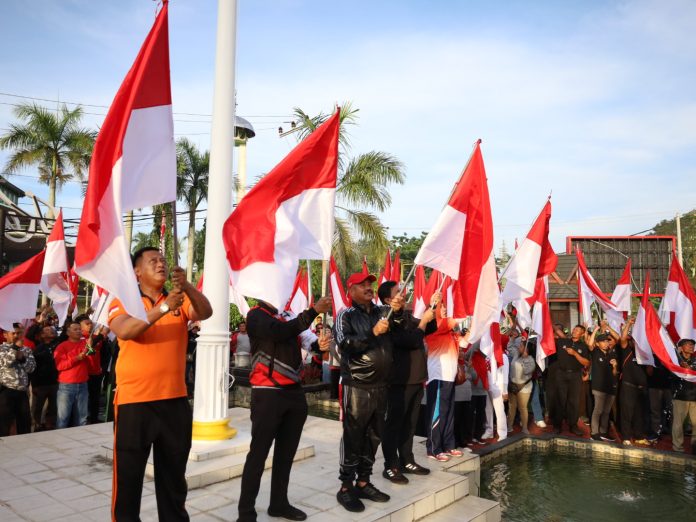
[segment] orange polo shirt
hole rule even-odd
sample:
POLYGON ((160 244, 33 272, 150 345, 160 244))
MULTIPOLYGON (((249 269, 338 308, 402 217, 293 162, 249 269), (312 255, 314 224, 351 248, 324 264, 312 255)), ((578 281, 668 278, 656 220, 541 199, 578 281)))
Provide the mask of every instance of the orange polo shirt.
MULTIPOLYGON (((137 338, 129 340, 118 339, 119 351, 116 368, 117 389, 115 403, 119 405, 176 398, 188 396, 185 381, 186 352, 188 337, 187 333, 188 311, 191 304, 188 296, 184 295, 184 301, 177 316, 171 311, 159 319, 137 338)), ((115 317, 127 314, 120 301, 114 297, 109 309, 109 324, 115 317)), ((143 296, 142 300, 146 310, 159 307, 167 297, 162 293, 154 304, 148 296, 143 296)))

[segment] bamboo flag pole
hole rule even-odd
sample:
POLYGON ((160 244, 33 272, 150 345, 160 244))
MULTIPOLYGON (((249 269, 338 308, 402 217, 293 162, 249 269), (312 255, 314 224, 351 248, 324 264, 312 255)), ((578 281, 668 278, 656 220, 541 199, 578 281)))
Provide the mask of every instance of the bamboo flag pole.
POLYGON ((178 240, 177 227, 177 221, 176 200, 171 202, 172 222, 172 247, 174 266, 178 266, 179 264, 178 240))

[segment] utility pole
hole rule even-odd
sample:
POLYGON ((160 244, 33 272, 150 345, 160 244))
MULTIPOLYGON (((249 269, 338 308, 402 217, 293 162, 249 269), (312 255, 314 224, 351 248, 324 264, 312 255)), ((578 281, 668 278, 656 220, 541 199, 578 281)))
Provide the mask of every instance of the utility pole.
POLYGON ((680 213, 676 213, 676 217, 675 220, 676 224, 677 248, 677 255, 680 266, 684 267, 683 266, 682 245, 680 214, 680 213))

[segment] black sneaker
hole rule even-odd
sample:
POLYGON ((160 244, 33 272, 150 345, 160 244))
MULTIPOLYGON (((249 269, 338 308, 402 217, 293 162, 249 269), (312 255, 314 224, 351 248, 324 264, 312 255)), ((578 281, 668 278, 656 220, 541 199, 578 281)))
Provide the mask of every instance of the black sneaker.
POLYGON ((430 470, 414 462, 406 464, 402 468, 402 473, 408 473, 418 475, 428 475, 430 472, 430 470))
POLYGON ((387 479, 393 483, 398 484, 408 484, 409 480, 402 473, 398 468, 388 468, 383 471, 382 476, 387 479))
POLYGON ((306 520, 307 516, 304 512, 290 505, 289 505, 281 509, 273 509, 269 507, 267 511, 268 515, 272 517, 281 517, 289 520, 296 521, 302 521, 306 520))
POLYGON ((611 442, 615 442, 616 439, 611 437, 609 434, 600 434, 600 438, 602 441, 611 442))
POLYGON ((598 434, 592 434, 591 437, 591 439, 597 441, 601 441, 603 440, 601 436, 598 434))
POLYGON ((361 512, 365 510, 365 505, 359 500, 358 495, 355 488, 349 488, 345 489, 341 488, 337 494, 337 499, 340 504, 348 511, 353 512, 361 512))
POLYGON ((386 502, 390 500, 390 496, 380 491, 372 484, 368 482, 364 487, 356 486, 356 490, 359 498, 366 499, 376 502, 386 502))

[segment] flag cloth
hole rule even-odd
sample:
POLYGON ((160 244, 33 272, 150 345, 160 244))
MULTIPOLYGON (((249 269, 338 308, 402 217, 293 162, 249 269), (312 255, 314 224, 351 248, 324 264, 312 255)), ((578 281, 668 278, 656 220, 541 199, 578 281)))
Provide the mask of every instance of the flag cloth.
POLYGON ((548 276, 544 276, 544 278, 539 278, 535 284, 534 304, 531 321, 531 328, 537 335, 536 361, 542 372, 545 368, 545 359, 556 352, 554 333, 547 293, 547 288, 545 280, 548 276))
POLYGON ((438 290, 442 275, 436 270, 432 270, 430 278, 426 281, 425 268, 421 265, 417 265, 414 277, 413 310, 412 315, 418 319, 421 319, 424 313, 430 305, 432 295, 438 290))
POLYGON ((378 279, 378 285, 380 285, 388 280, 392 277, 392 270, 391 253, 388 248, 386 252, 385 262, 384 266, 380 272, 380 275, 378 279))
POLYGON ((503 307, 509 303, 526 299, 534 295, 537 280, 546 276, 555 270, 558 259, 549 241, 549 224, 551 216, 551 203, 549 199, 533 224, 529 232, 517 249, 504 271, 506 282, 501 296, 503 307))
POLYGON ((38 299, 46 250, 42 250, 41 252, 18 266, 0 278, 0 328, 10 331, 13 327, 13 323, 36 317, 38 299))
POLYGON ((631 311, 631 259, 628 258, 624 269, 611 297, 611 301, 616 305, 616 309, 621 312, 620 317, 620 321, 616 322, 619 317, 617 314, 608 315, 607 319, 610 325, 615 331, 620 332, 622 326, 631 311))
MULTIPOLYGON (((229 284, 228 300, 230 304, 234 304, 238 309, 240 313, 245 318, 250 309, 245 297, 241 294, 233 287, 232 282, 230 277, 229 284)), ((202 292, 203 287, 204 275, 201 271, 201 275, 196 285, 197 290, 202 292)))
POLYGON ((56 218, 54 225, 47 239, 46 252, 42 271, 41 290, 52 302, 53 309, 56 313, 60 325, 64 324, 72 299, 72 295, 69 280, 69 273, 67 253, 65 242, 62 209, 56 218))
POLYGON ((588 325, 595 324, 591 310, 592 303, 596 303, 606 316, 607 321, 611 324, 619 323, 619 326, 623 321, 623 313, 617 309, 616 305, 603 293, 592 276, 589 272, 586 265, 583 254, 579 247, 576 247, 576 254, 578 265, 578 292, 579 306, 583 324, 588 325))
POLYGON ((398 249, 395 253, 394 258, 392 264, 390 280, 397 282, 397 283, 401 282, 401 271, 400 252, 398 249))
MULTIPOLYGON (((336 318, 341 311, 346 308, 351 306, 350 299, 346 296, 340 275, 336 266, 335 259, 331 255, 330 262, 329 276, 330 286, 330 290, 332 298, 333 308, 333 317, 336 318)), ((363 264, 363 274, 365 274, 366 262, 364 259, 363 264)), ((369 275, 369 270, 366 274, 369 275)))
POLYGON ((77 307, 77 300, 79 288, 79 277, 75 271, 75 266, 73 262, 73 266, 70 268, 68 276, 69 283, 72 296, 72 303, 73 307, 77 307))
POLYGON ((259 181, 239 203, 223 226, 223 238, 234 287, 243 295, 264 300, 279 309, 283 308, 290 295, 300 259, 317 259, 326 260, 330 258, 334 226, 334 204, 337 179, 339 110, 304 140, 269 173, 259 181))
POLYGON ((160 252, 164 255, 166 254, 166 243, 165 239, 166 237, 166 218, 164 210, 162 213, 160 229, 160 233, 159 248, 160 252))
POLYGON ((690 382, 696 382, 696 371, 680 366, 676 348, 665 328, 661 324, 658 315, 649 299, 649 284, 650 278, 648 272, 640 305, 632 333, 636 346, 637 363, 654 365, 653 354, 657 356, 661 363, 676 376, 690 382))
POLYGON ((493 224, 485 169, 478 139, 471 158, 460 178, 446 206, 426 238, 414 262, 436 269, 458 281, 461 291, 462 304, 464 316, 472 316, 470 342, 475 343, 489 328, 490 324, 496 321, 499 315, 499 293, 493 248, 493 224))
POLYGON ((298 315, 312 306, 309 288, 310 287, 308 273, 304 267, 299 270, 295 280, 291 296, 285 308, 286 311, 291 311, 296 315, 298 315))
POLYGON ((370 274, 367 262, 366 256, 363 257, 362 270, 362 274, 366 276, 370 274))
POLYGON ((672 339, 675 343, 684 338, 696 339, 696 295, 687 275, 679 263, 677 255, 673 252, 666 290, 660 306, 659 313, 672 339))
POLYGON ((168 4, 165 2, 132 67, 126 76, 114 99, 97 137, 90 165, 88 185, 75 250, 76 271, 82 277, 102 287, 121 301, 128 314, 146 321, 146 315, 132 266, 121 217, 123 212, 175 200, 176 196, 176 159, 174 142, 170 80, 168 32, 168 4))

